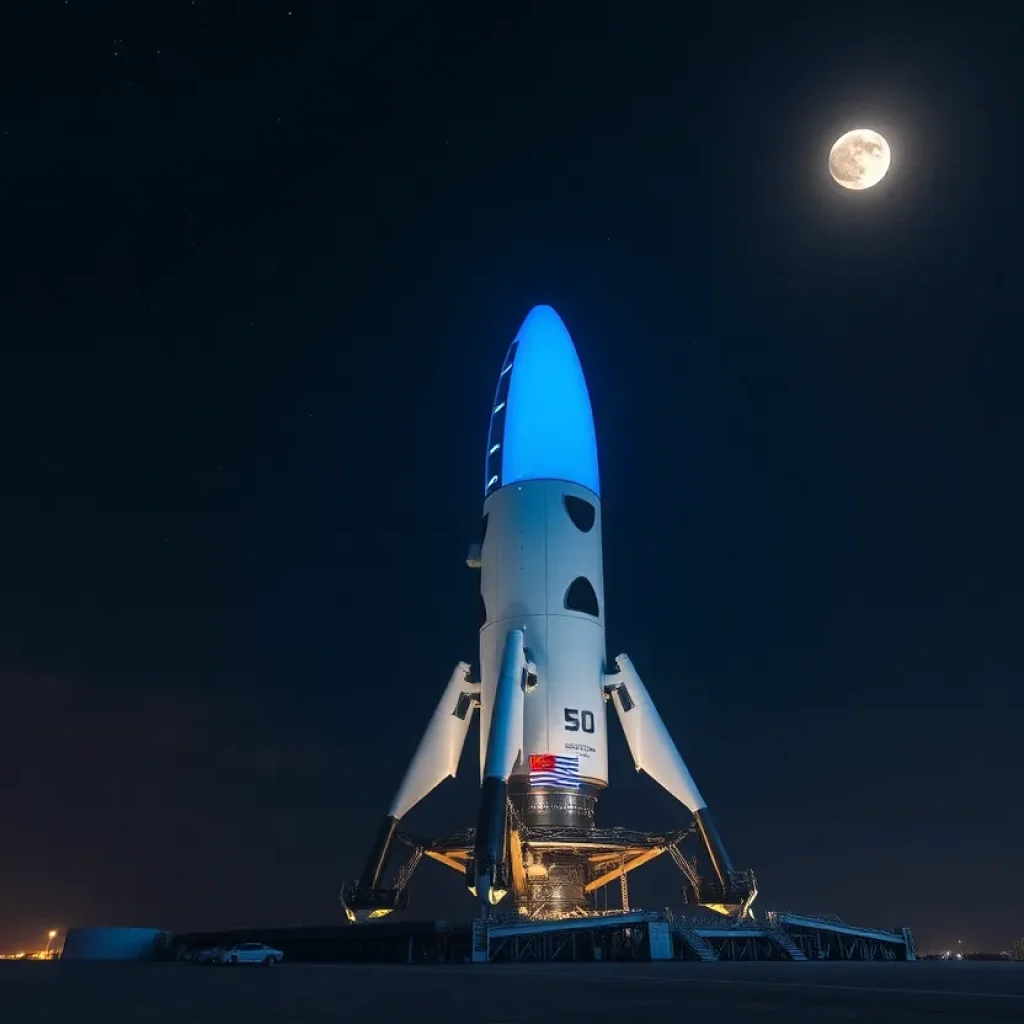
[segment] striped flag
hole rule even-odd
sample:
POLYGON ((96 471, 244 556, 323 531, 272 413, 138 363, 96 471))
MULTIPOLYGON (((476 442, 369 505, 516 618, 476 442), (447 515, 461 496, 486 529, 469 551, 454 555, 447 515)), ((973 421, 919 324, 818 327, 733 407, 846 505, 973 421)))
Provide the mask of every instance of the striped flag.
POLYGON ((579 757, 547 754, 532 754, 529 758, 530 779, 531 785, 578 789, 580 785, 579 768, 579 757))

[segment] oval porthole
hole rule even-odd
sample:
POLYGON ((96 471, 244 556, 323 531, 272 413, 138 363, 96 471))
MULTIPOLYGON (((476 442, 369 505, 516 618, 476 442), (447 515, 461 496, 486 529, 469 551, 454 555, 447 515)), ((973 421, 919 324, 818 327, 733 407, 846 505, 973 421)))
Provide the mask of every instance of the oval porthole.
POLYGON ((566 592, 564 603, 566 609, 598 617, 600 613, 597 595, 590 581, 585 577, 578 577, 570 585, 566 592))
POLYGON ((563 500, 566 511, 573 524, 583 533, 589 532, 593 527, 596 520, 596 509, 592 504, 584 499, 570 495, 565 495, 563 500))

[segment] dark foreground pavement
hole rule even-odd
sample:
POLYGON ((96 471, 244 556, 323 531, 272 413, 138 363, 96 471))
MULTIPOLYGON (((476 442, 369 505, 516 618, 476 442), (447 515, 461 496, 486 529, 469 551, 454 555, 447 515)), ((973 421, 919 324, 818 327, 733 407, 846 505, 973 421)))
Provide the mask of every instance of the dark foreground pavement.
POLYGON ((453 1022, 457 1024, 572 1024, 579 1021, 684 1021, 688 1024, 742 1024, 765 1021, 829 1024, 833 1022, 880 1022, 1024 1020, 1024 965, 1005 963, 770 963, 562 964, 459 966, 286 965, 271 969, 257 967, 213 968, 181 964, 92 964, 58 963, 0 963, 0 1020, 5 1024, 223 1024, 310 1024, 324 1022, 453 1022))

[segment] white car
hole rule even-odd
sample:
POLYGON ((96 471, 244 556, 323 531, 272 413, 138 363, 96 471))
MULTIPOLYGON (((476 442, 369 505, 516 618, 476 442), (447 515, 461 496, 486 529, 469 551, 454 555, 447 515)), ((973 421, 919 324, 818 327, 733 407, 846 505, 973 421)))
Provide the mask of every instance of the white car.
POLYGON ((268 967, 280 963, 284 957, 283 952, 261 943, 250 942, 237 944, 231 947, 218 950, 214 958, 214 963, 225 965, 246 964, 260 964, 268 967))

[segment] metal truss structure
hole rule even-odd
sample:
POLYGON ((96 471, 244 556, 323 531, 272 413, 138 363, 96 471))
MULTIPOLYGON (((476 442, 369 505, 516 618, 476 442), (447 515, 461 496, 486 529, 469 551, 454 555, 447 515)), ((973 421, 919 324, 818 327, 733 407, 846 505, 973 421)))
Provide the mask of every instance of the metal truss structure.
POLYGON ((685 917, 666 911, 659 913, 635 911, 599 916, 543 921, 506 918, 475 921, 473 928, 472 960, 478 962, 548 960, 648 960, 680 959, 710 962, 733 960, 805 961, 809 959, 852 960, 916 960, 910 930, 888 931, 857 928, 835 919, 808 918, 772 913, 764 924, 725 918, 721 916, 685 917))
MULTIPOLYGON (((531 920, 560 920, 566 918, 600 916, 594 895, 606 886, 618 882, 620 906, 604 913, 629 913, 628 873, 667 853, 684 874, 683 901, 738 919, 753 918, 750 907, 758 892, 752 872, 733 872, 728 892, 718 879, 709 880, 701 874, 695 857, 686 858, 680 847, 697 834, 696 826, 662 833, 650 833, 624 828, 605 828, 525 824, 509 800, 504 876, 510 880, 510 912, 531 920)), ((476 830, 471 827, 441 838, 423 839, 402 831, 395 836, 410 852, 390 888, 363 891, 356 883, 343 884, 341 899, 347 912, 351 907, 370 908, 372 918, 409 907, 409 883, 423 856, 462 874, 470 884, 469 869, 474 855, 476 830)))
MULTIPOLYGON (((505 962, 603 960, 650 960, 649 926, 661 920, 658 915, 633 912, 589 920, 577 918, 560 922, 554 921, 524 928, 521 921, 504 927, 486 922, 478 922, 474 939, 474 950, 486 950, 486 959, 491 962, 505 962)), ((478 961, 485 957, 478 954, 478 961)))
POLYGON ((903 928, 896 932, 850 925, 835 915, 813 915, 772 912, 767 915, 767 926, 788 936, 790 940, 808 960, 917 960, 915 943, 910 928, 903 928))

